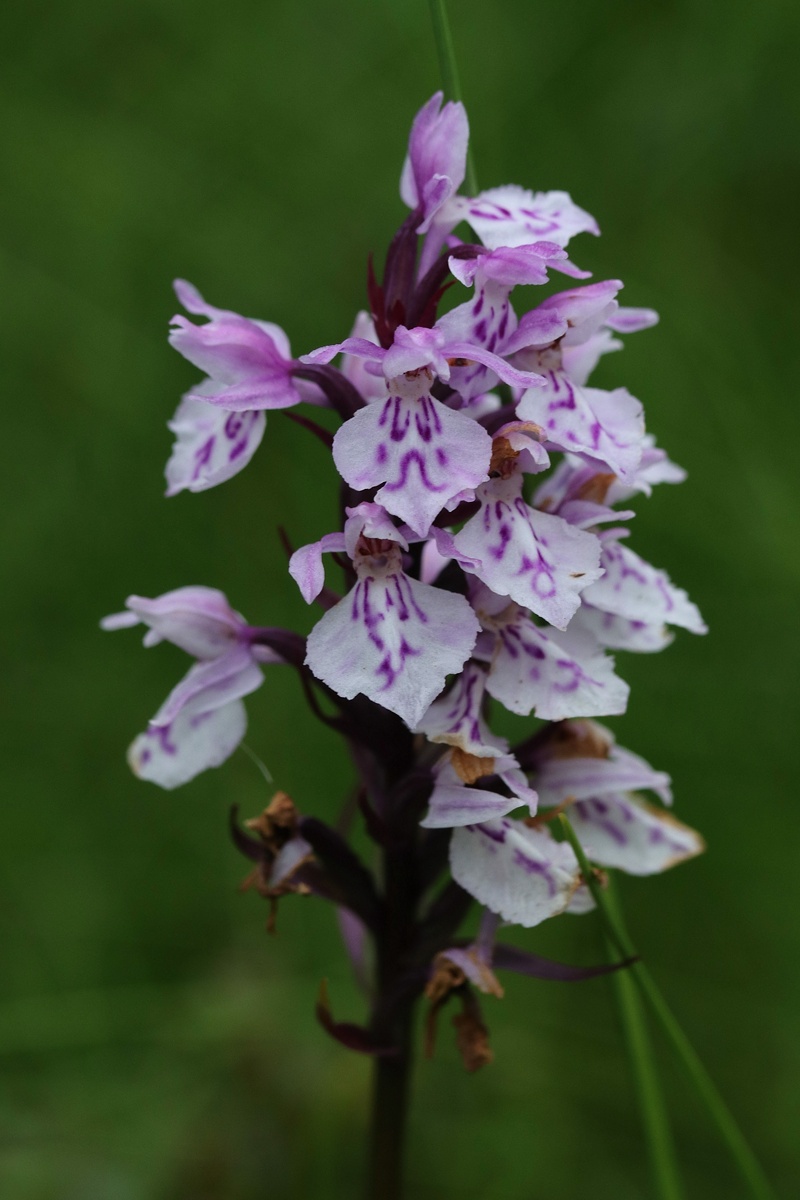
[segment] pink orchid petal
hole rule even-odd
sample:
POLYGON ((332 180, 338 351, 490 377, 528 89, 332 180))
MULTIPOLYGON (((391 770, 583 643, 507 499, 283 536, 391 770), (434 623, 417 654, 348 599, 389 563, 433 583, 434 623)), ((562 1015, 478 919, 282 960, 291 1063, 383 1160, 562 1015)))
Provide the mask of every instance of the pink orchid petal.
POLYGON ((444 203, 457 192, 465 176, 469 127, 465 110, 461 102, 448 102, 443 105, 443 92, 437 92, 416 115, 411 129, 408 152, 401 174, 400 193, 404 202, 412 209, 422 205, 424 220, 419 232, 426 231, 444 203))
POLYGON ((170 641, 194 657, 201 659, 216 658, 230 648, 245 626, 243 619, 232 610, 224 594, 216 589, 199 586, 175 589, 154 599, 134 595, 127 598, 126 605, 136 618, 148 626, 153 636, 148 635, 147 644, 152 645, 162 640, 170 641))
POLYGON ((324 568, 321 555, 326 552, 345 551, 345 535, 341 533, 332 533, 323 536, 319 541, 307 545, 292 553, 289 564, 289 573, 297 584, 306 603, 310 603, 319 595, 324 585, 324 568))
POLYGON ((215 710, 254 691, 263 683, 263 673, 255 661, 249 647, 243 644, 236 644, 223 654, 213 659, 196 663, 174 689, 151 721, 151 726, 164 727, 172 725, 180 712, 188 716, 215 710))

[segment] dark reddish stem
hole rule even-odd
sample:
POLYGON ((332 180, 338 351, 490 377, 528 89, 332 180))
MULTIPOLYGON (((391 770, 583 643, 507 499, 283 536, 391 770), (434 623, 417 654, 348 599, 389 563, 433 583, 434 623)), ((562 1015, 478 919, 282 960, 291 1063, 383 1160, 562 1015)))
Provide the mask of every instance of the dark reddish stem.
POLYGON ((366 1200, 401 1200, 404 1193, 404 1162, 412 1064, 412 1030, 416 991, 402 988, 402 976, 407 972, 413 943, 418 895, 416 846, 411 840, 401 845, 388 846, 384 851, 384 923, 377 936, 377 993, 371 1021, 371 1032, 379 1040, 396 1048, 395 1055, 375 1058, 374 1068, 366 1200))

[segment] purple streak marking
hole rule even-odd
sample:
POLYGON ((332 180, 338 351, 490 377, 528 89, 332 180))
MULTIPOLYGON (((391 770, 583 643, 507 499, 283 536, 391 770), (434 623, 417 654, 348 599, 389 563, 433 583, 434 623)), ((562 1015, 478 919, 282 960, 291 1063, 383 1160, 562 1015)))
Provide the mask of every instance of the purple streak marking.
POLYGON ((445 490, 445 484, 435 485, 428 477, 425 457, 417 450, 410 450, 401 458, 399 479, 391 482, 387 481, 384 486, 387 491, 392 492, 404 488, 407 484, 412 464, 416 464, 421 481, 427 490, 436 493, 445 490))
POLYGON ((216 441, 216 437, 212 435, 195 454, 195 466, 192 478, 193 481, 197 479, 203 466, 204 466, 210 461, 216 441))
POLYGON ((513 864, 522 867, 527 873, 538 875, 546 880, 548 888, 548 892, 551 897, 555 895, 557 888, 547 865, 531 858, 518 848, 514 849, 513 864))

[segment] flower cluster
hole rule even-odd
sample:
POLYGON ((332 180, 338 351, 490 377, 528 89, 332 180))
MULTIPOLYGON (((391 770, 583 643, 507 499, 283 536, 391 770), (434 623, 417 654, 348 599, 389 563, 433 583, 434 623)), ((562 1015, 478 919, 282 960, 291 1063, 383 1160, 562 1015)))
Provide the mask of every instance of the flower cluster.
MULTIPOLYGON (((369 312, 358 313, 349 337, 295 357, 279 326, 210 306, 187 282, 176 283, 177 296, 191 317, 175 316, 169 340, 205 376, 183 399, 170 427, 177 438, 167 467, 168 495, 211 488, 248 465, 264 435, 267 411, 312 406, 299 420, 328 444, 340 484, 342 525, 293 553, 288 567, 305 601, 325 609, 307 637, 245 623, 217 590, 185 587, 154 600, 130 597, 125 613, 105 619, 106 629, 144 622, 147 644, 169 639, 198 660, 130 749, 135 772, 169 789, 222 762, 245 735, 244 696, 260 685, 264 664, 286 662, 298 671, 317 714, 345 734, 363 781, 362 807, 375 840, 403 835, 419 848, 446 846, 453 880, 498 920, 531 926, 563 911, 582 912, 593 905, 573 850, 554 831, 553 814, 566 810, 592 862, 641 875, 663 870, 703 849, 699 835, 669 815, 669 778, 623 748, 595 718, 624 713, 629 691, 608 651, 653 652, 669 644, 671 626, 704 633, 702 617, 684 592, 627 546, 630 498, 685 477, 645 431, 642 404, 622 386, 609 390, 589 384, 600 357, 621 347, 619 335, 644 330, 658 320, 652 310, 620 306, 620 280, 591 283, 567 253, 575 235, 599 232, 594 219, 562 192, 533 193, 513 184, 463 196, 468 130, 464 108, 436 94, 414 120, 399 190, 409 212, 390 244, 381 281, 368 269, 369 312), (489 726, 494 704, 531 719, 530 735, 514 748, 489 726), (542 287, 543 301, 520 315, 511 304, 515 287, 542 287), (326 585, 324 555, 331 555, 344 579, 339 592, 326 585), (333 437, 313 419, 324 407, 341 420, 333 437), (313 697, 320 692, 336 705, 337 717, 325 717, 313 697), (440 313, 441 297, 452 287, 460 303, 440 313)), ((320 833, 321 821, 296 818, 306 890, 326 892, 369 924, 365 909, 342 884, 345 849, 320 833)), ((250 842, 268 891, 271 858, 250 842)), ((492 974, 486 946, 474 984, 492 974)), ((476 956, 454 946, 452 970, 476 956)))

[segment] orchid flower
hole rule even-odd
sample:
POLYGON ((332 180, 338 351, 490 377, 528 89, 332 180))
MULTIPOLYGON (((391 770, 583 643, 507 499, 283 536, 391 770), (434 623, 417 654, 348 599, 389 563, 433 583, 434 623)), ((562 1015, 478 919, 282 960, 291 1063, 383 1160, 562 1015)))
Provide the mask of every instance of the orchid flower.
POLYGON ((218 766, 232 754, 245 735, 247 720, 242 698, 262 685, 263 675, 260 664, 282 661, 275 652, 254 642, 258 632, 250 627, 239 614, 233 611, 222 591, 205 587, 183 587, 152 600, 134 595, 127 598, 125 611, 104 618, 101 623, 104 630, 116 630, 144 623, 148 628, 144 641, 146 648, 165 640, 173 643, 198 660, 151 719, 147 729, 134 740, 127 755, 134 774, 172 790, 208 768, 218 766))

